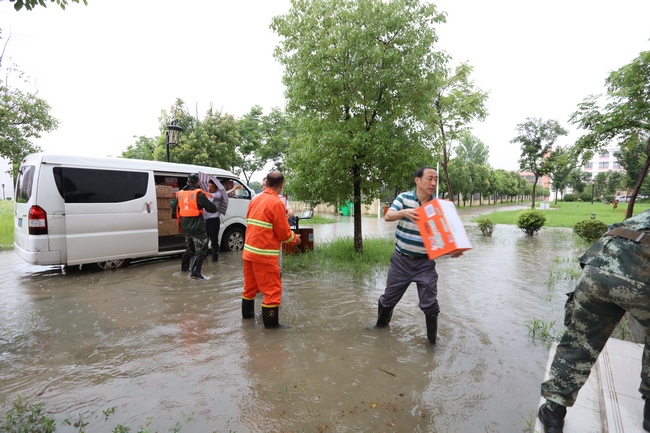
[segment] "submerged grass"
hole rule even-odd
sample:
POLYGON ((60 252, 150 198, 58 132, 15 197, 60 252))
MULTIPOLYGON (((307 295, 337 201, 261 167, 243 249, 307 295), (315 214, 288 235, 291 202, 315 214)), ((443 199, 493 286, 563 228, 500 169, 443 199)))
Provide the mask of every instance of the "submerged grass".
MULTIPOLYGON (((547 217, 545 227, 562 227, 573 228, 577 222, 591 218, 592 214, 595 214, 595 218, 604 222, 609 225, 623 221, 627 210, 627 203, 619 203, 618 208, 613 210, 613 206, 595 202, 593 205, 589 202, 558 202, 557 204, 551 203, 551 209, 547 210, 539 210, 547 217)), ((523 210, 515 210, 513 211, 498 211, 485 215, 480 216, 492 219, 498 224, 516 224, 517 217, 523 210)), ((635 215, 650 208, 650 204, 646 203, 636 203, 634 209, 635 215)), ((473 219, 475 222, 479 217, 473 219)))
POLYGON ((394 239, 373 237, 364 238, 362 254, 356 253, 354 249, 354 241, 352 237, 339 237, 330 242, 316 244, 313 251, 291 255, 283 255, 282 262, 282 272, 288 272, 309 271, 326 273, 330 271, 360 273, 368 273, 380 266, 387 266, 394 248, 394 239))

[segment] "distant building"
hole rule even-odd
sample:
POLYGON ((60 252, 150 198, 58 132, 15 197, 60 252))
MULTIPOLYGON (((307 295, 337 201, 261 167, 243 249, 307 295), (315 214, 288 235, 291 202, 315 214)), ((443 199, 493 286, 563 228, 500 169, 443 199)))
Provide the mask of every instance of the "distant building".
MULTIPOLYGON (((551 184, 551 180, 549 176, 543 175, 545 176, 540 177, 537 182, 537 185, 542 187, 545 188, 550 188, 551 184)), ((519 172, 520 177, 524 178, 526 181, 532 185, 535 181, 535 175, 531 172, 519 172)))
POLYGON ((595 153, 591 160, 583 167, 583 171, 590 173, 593 179, 599 172, 606 172, 610 170, 617 171, 624 171, 614 154, 620 150, 619 145, 613 145, 606 148, 599 153, 595 153))

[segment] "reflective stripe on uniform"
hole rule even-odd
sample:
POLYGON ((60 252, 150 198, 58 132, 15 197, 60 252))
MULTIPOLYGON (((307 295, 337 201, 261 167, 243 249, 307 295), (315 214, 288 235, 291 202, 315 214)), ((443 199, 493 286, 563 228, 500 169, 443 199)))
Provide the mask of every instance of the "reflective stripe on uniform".
POLYGON ((257 226, 262 228, 273 229, 273 224, 265 221, 250 218, 248 219, 247 220, 247 224, 257 226))
POLYGON ((254 254, 265 256, 279 256, 279 249, 276 250, 272 249, 263 249, 254 247, 248 244, 244 244, 244 251, 247 251, 254 254))

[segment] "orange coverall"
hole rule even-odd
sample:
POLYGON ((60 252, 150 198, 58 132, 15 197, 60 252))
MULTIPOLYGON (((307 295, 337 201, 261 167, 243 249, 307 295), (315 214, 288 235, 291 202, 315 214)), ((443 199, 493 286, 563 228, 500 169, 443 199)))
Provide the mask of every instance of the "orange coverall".
POLYGON ((253 300, 259 291, 264 295, 262 306, 271 308, 281 305, 282 287, 278 259, 282 243, 293 244, 298 240, 290 227, 286 215, 286 210, 277 193, 268 187, 250 203, 247 214, 247 224, 244 248, 242 256, 244 263, 244 288, 242 297, 247 300, 253 300))

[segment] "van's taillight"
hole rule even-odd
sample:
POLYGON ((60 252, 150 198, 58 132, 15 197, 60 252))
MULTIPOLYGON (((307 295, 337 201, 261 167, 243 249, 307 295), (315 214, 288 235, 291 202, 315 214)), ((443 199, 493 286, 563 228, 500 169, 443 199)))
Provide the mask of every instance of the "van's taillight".
POLYGON ((47 223, 47 214, 41 207, 37 206, 32 206, 29 210, 28 215, 28 219, 29 235, 39 235, 48 234, 47 223))

